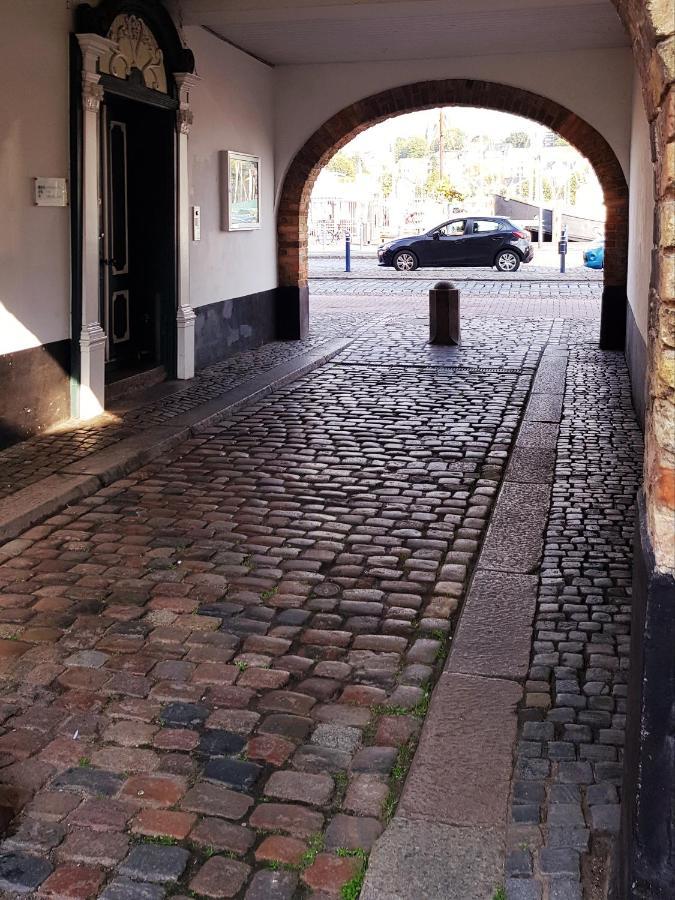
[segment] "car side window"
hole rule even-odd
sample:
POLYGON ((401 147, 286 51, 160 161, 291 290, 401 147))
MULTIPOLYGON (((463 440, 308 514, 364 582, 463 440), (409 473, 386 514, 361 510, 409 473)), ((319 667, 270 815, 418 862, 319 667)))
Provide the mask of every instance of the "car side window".
POLYGON ((473 222, 472 231, 475 234, 491 232, 500 230, 501 226, 499 222, 491 220, 478 220, 473 222))
POLYGON ((464 234, 466 225, 466 220, 459 220, 448 223, 441 228, 439 230, 440 235, 448 237, 451 236, 456 236, 464 234))

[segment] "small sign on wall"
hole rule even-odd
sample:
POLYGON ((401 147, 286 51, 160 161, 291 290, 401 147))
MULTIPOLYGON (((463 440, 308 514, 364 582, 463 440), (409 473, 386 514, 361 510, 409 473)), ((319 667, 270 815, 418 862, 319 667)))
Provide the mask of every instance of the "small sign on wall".
POLYGON ((58 178, 36 177, 34 180, 34 201, 36 206, 65 207, 68 205, 67 179, 63 178, 58 178))

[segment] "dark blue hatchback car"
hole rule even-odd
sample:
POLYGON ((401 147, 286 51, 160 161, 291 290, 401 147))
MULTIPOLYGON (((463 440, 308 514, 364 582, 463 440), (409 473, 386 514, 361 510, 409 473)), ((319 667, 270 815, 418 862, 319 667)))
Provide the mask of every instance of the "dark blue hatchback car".
POLYGON ((421 235, 401 238, 384 245, 378 249, 378 260, 380 266, 392 266, 399 271, 412 271, 420 267, 483 266, 494 267, 505 273, 515 272, 522 262, 529 263, 534 255, 529 233, 522 230, 508 219, 501 217, 473 217, 455 218, 421 235))

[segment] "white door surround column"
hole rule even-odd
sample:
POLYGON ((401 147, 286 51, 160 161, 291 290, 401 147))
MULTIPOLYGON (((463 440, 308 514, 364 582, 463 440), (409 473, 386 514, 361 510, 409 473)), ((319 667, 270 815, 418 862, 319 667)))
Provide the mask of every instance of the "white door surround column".
POLYGON ((116 43, 95 34, 78 34, 77 38, 83 55, 82 86, 83 119, 82 134, 82 274, 80 350, 81 358, 76 415, 83 420, 98 416, 104 410, 105 378, 105 352, 106 336, 100 322, 99 273, 99 259, 100 211, 99 207, 100 147, 99 112, 104 90, 99 83, 98 62, 101 56, 116 48, 116 43))
POLYGON ((188 134, 194 117, 190 108, 190 91, 199 81, 198 77, 189 73, 175 73, 174 77, 177 85, 179 105, 176 119, 177 141, 177 184, 176 188, 177 242, 177 363, 176 374, 178 379, 189 379, 194 376, 195 366, 195 325, 196 315, 190 303, 190 287, 189 258, 191 235, 189 186, 188 181, 188 134))

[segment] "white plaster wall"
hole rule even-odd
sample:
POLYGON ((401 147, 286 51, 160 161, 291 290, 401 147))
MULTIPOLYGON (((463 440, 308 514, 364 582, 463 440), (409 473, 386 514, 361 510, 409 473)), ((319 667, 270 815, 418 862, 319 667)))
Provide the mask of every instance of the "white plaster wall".
POLYGON ((644 108, 639 76, 635 73, 632 102, 632 119, 630 152, 629 209, 629 246, 627 276, 627 295, 638 328, 646 343, 648 324, 649 285, 651 270, 651 256, 653 244, 654 175, 651 153, 649 126, 644 108))
POLYGON ((291 160, 310 135, 332 115, 355 101, 391 87, 427 80, 450 78, 472 78, 503 83, 534 92, 558 102, 576 113, 599 131, 611 145, 627 176, 629 168, 633 66, 630 49, 600 50, 457 58, 445 60, 427 60, 319 65, 283 66, 276 69, 276 126, 277 194, 291 160))
POLYGON ((273 70, 198 27, 186 27, 183 34, 196 59, 196 72, 202 80, 191 94, 194 123, 189 136, 190 182, 190 203, 201 207, 201 240, 190 244, 190 288, 191 304, 196 307, 271 289, 277 286, 276 235, 273 205, 274 199, 274 101, 273 70), (239 232, 224 232, 220 226, 220 198, 219 151, 228 149, 261 156, 261 229, 239 232))
POLYGON ((0 35, 0 223, 0 354, 21 350, 69 337, 70 274, 69 243, 69 209, 33 206, 33 176, 67 177, 69 156, 68 41, 72 13, 63 0, 3 0, 0 35))

